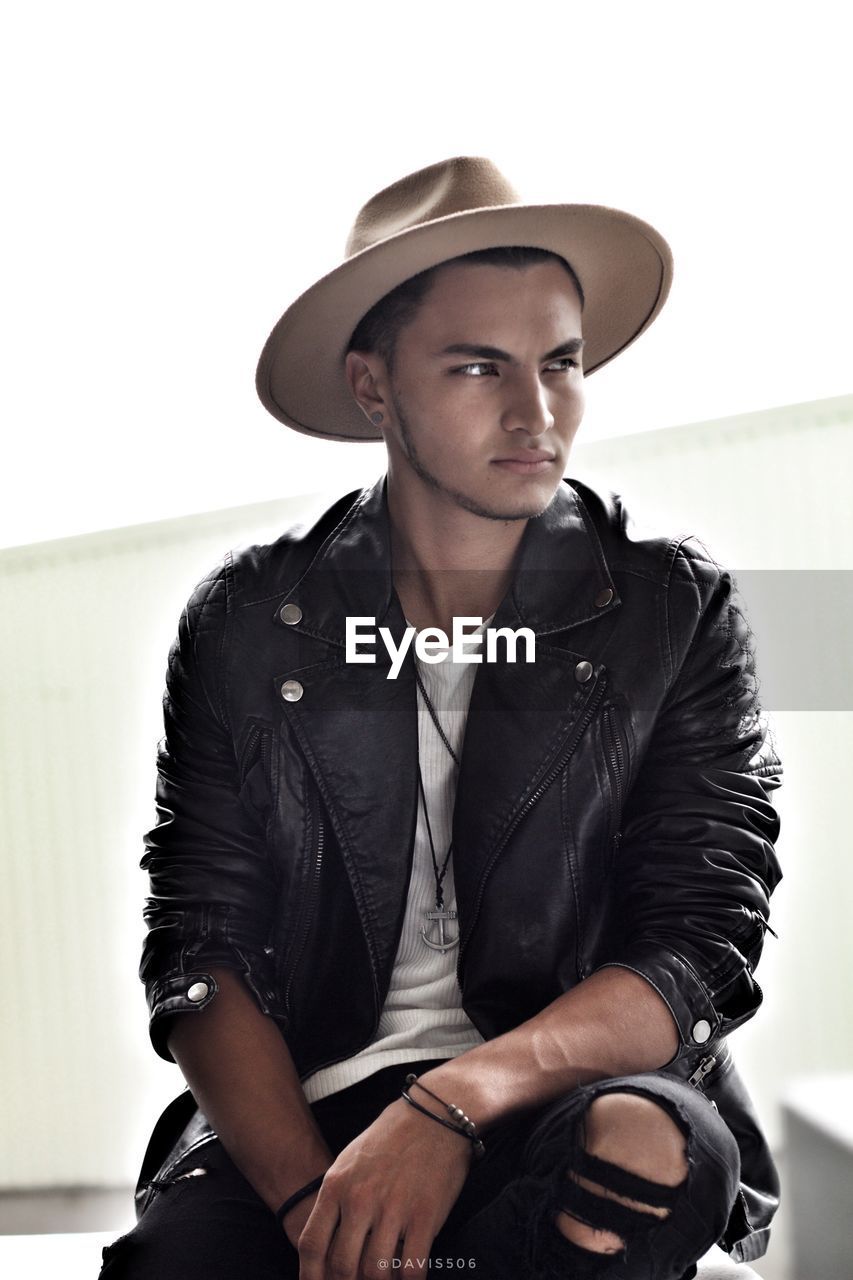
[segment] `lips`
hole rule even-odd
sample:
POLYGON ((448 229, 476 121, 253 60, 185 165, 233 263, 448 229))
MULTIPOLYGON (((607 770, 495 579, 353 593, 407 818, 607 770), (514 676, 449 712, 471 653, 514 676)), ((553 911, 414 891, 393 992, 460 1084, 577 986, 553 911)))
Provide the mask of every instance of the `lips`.
POLYGON ((504 458, 500 458, 493 460, 497 462, 530 463, 553 461, 557 455, 545 451, 533 450, 529 450, 522 453, 504 458))
POLYGON ((494 459, 493 464, 504 470, 521 475, 533 475, 549 470, 556 458, 555 454, 537 450, 530 450, 525 453, 503 458, 494 459))

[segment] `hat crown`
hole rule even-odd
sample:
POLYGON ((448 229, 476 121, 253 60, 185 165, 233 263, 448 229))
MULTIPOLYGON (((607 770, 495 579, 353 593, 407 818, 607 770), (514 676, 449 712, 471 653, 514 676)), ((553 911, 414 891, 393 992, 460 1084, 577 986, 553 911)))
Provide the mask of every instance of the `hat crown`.
POLYGON ((519 195, 493 162, 486 158, 464 156, 451 158, 407 175, 373 196, 359 211, 347 241, 345 255, 350 258, 377 243, 419 225, 452 215, 478 209, 519 204, 519 195))

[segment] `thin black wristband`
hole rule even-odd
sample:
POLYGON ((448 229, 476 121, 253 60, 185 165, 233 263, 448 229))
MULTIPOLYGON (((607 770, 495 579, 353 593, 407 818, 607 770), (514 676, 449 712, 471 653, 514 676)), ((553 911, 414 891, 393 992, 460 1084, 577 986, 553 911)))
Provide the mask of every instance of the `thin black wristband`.
POLYGON ((289 1197, 275 1212, 275 1216, 280 1225, 283 1225, 283 1219, 294 1207, 320 1187, 323 1181, 324 1175, 320 1174, 289 1197))
POLYGON ((402 1092, 402 1096, 411 1106, 422 1114, 432 1119, 438 1123, 463 1137, 468 1138, 464 1131, 456 1125, 442 1118, 412 1099, 408 1092, 404 1089, 402 1092))
MULTIPOLYGON (((414 1073, 409 1073, 405 1079, 405 1085, 409 1087, 416 1086, 442 1105, 450 1118, 451 1125, 471 1140, 474 1145, 475 1153, 478 1158, 485 1154, 485 1148, 478 1132, 477 1126, 458 1105, 448 1103, 427 1087, 423 1085, 414 1073)), ((432 1112, 426 1113, 435 1116, 432 1112)))
POLYGON ((444 1119, 415 1101, 404 1088, 401 1096, 416 1110, 472 1143, 473 1151, 475 1158, 479 1159, 486 1153, 482 1140, 474 1134, 467 1132, 458 1125, 444 1119))

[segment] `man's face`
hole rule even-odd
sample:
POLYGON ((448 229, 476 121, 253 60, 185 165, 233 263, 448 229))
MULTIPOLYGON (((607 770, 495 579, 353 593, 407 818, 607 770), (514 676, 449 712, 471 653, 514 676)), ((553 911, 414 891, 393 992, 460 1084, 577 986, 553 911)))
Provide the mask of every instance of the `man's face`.
POLYGON ((420 487, 442 506, 450 504, 491 520, 514 520, 539 515, 549 504, 562 477, 583 410, 583 378, 581 364, 581 303, 572 280, 557 262, 545 262, 520 269, 478 264, 454 264, 440 270, 413 321, 400 331, 387 390, 392 419, 385 433, 392 483, 411 494, 420 487))

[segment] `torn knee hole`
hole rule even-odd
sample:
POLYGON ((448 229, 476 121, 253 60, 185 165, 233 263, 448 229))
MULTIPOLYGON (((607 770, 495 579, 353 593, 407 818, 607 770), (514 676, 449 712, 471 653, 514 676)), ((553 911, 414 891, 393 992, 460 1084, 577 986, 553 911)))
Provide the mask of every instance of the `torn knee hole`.
POLYGON ((592 1226, 578 1218, 567 1210, 563 1209, 557 1213, 556 1223, 557 1229, 567 1241, 589 1253, 607 1255, 622 1254, 625 1250, 625 1241, 616 1233, 592 1226))
POLYGON ((670 1216, 671 1208, 652 1205, 634 1198, 621 1196, 599 1183, 594 1182, 574 1173, 568 1176, 582 1188, 602 1199, 620 1204, 634 1212, 640 1213, 659 1220, 663 1220, 670 1216))
POLYGON ((624 1247, 625 1241, 631 1237, 646 1231, 671 1213, 669 1207, 653 1206, 618 1195, 600 1184, 592 1183, 581 1175, 570 1174, 564 1184, 560 1207, 562 1213, 586 1226, 595 1232, 603 1232, 619 1238, 618 1248, 624 1247))
MULTIPOLYGON (((671 1186, 683 1182, 687 1178, 689 1167, 687 1153, 689 1130, 678 1117, 656 1099, 634 1092, 611 1091, 593 1099, 580 1123, 583 1138, 582 1147, 593 1156, 644 1179, 671 1186)), ((625 1191, 627 1195, 642 1199, 631 1191, 625 1191)))
POLYGON ((582 1148, 575 1155, 569 1178, 586 1189, 594 1191, 603 1198, 613 1200, 631 1209, 661 1218, 668 1217, 678 1197, 680 1188, 684 1184, 670 1185, 647 1179, 622 1166, 603 1160, 582 1148))
POLYGON ((561 1207, 556 1220, 557 1229, 571 1243, 593 1253, 612 1254, 623 1252, 633 1239, 669 1217, 679 1192, 679 1187, 662 1184, 641 1177, 622 1167, 600 1159, 581 1148, 575 1154, 573 1165, 564 1182, 561 1207))

